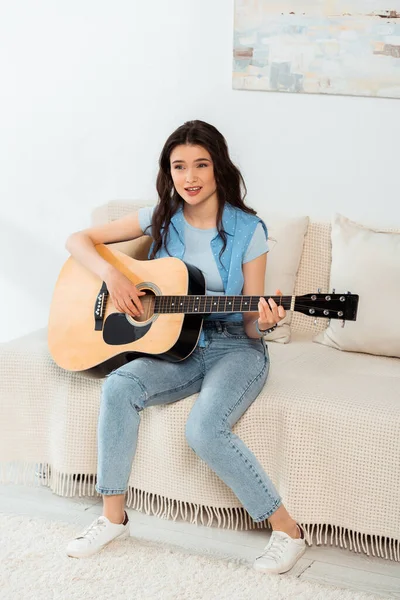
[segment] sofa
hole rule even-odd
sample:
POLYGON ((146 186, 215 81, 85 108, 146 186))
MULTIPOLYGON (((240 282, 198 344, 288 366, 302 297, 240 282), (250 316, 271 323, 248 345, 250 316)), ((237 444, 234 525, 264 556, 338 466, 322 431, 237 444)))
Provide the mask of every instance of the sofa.
MULTIPOLYGON (((316 342, 314 337, 323 335, 329 325, 326 319, 314 319, 294 311, 290 319, 290 339, 267 339, 271 363, 268 381, 256 400, 232 429, 252 450, 276 486, 289 512, 305 529, 310 543, 335 545, 357 552, 400 562, 400 361, 398 357, 379 356, 363 352, 348 352, 316 342)), ((0 345, 0 482, 47 485, 57 496, 98 495, 95 489, 97 458, 97 426, 101 387, 106 374, 121 359, 80 372, 66 371, 57 366, 50 355, 47 342, 47 327, 0 345)), ((126 500, 127 507, 168 519, 178 518, 203 525, 238 529, 267 528, 269 522, 255 523, 232 492, 187 444, 184 433, 186 420, 197 394, 173 404, 150 407, 142 413, 137 450, 134 460, 126 500)), ((331 224, 307 220, 293 279, 294 293, 300 295, 321 290, 329 292, 331 261, 331 224)), ((94 210, 91 222, 97 224, 118 218, 145 204, 139 202, 113 201, 94 210)), ((141 260, 146 260, 151 238, 144 236, 138 240, 110 245, 141 260)))

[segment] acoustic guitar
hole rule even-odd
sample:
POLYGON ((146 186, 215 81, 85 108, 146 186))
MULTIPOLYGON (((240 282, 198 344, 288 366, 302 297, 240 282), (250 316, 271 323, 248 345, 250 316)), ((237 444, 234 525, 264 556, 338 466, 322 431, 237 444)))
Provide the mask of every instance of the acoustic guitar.
MULTIPOLYGON (((96 250, 101 256, 125 275, 139 289, 147 293, 139 298, 144 308, 144 314, 134 318, 127 314, 119 312, 113 305, 105 283, 72 257, 68 258, 61 270, 55 288, 50 309, 48 333, 49 350, 55 362, 64 369, 72 371, 81 371, 101 364, 118 355, 124 354, 131 360, 138 357, 151 355, 169 361, 178 362, 188 357, 196 347, 202 329, 203 317, 213 312, 223 313, 238 312, 258 312, 259 296, 216 296, 206 295, 206 280, 199 269, 175 257, 150 260, 137 260, 117 250, 98 243, 96 250)), ((277 303, 282 305, 286 310, 297 311, 313 317, 356 321, 359 296, 349 293, 343 294, 309 294, 301 296, 272 296, 277 303)))

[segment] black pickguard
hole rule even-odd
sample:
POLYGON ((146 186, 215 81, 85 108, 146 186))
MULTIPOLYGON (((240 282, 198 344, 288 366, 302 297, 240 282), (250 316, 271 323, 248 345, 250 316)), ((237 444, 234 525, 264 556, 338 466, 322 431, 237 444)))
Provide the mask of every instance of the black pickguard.
MULTIPOLYGON (((184 359, 190 355, 196 346, 201 329, 204 315, 185 314, 181 332, 176 344, 165 353, 153 355, 137 352, 132 352, 124 353, 127 362, 141 356, 153 356, 171 362, 178 362, 184 359)), ((103 339, 107 344, 115 346, 128 344, 140 339, 148 332, 152 325, 151 323, 147 325, 138 327, 130 323, 122 313, 113 313, 107 317, 104 323, 103 330, 103 339)), ((206 291, 206 283, 202 272, 195 266, 185 263, 188 270, 188 288, 187 295, 205 295, 206 291)))

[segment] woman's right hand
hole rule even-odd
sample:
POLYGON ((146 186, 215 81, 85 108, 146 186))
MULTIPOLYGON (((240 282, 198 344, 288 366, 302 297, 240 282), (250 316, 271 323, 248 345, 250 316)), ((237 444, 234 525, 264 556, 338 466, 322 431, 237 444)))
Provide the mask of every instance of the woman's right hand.
POLYGON ((129 314, 130 316, 135 317, 139 316, 145 312, 138 296, 146 295, 146 291, 139 291, 131 281, 117 269, 112 269, 104 280, 107 286, 111 300, 117 311, 129 314))

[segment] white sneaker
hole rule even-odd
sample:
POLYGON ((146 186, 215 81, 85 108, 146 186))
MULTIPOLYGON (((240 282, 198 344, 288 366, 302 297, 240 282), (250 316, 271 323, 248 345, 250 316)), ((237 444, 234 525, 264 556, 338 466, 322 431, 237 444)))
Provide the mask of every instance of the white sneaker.
POLYGON ((110 542, 115 539, 129 537, 130 533, 130 527, 128 515, 125 510, 125 518, 123 524, 115 524, 109 521, 108 517, 100 516, 95 520, 77 537, 68 543, 67 548, 67 555, 73 557, 78 558, 87 557, 92 555, 99 551, 110 542))
POLYGON ((253 566, 256 570, 274 574, 280 574, 289 571, 304 553, 306 549, 306 544, 302 530, 299 527, 300 533, 303 537, 298 539, 294 539, 286 533, 281 531, 273 531, 269 542, 265 547, 263 553, 254 561, 253 566))

